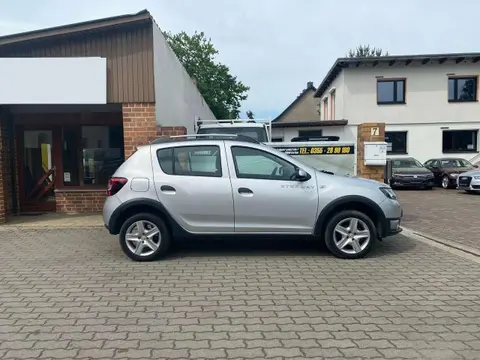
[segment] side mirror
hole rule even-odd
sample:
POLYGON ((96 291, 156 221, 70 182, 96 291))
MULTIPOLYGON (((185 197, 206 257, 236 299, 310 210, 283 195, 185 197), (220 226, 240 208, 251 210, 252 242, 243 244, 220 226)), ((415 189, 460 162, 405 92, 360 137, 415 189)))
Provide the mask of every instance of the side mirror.
POLYGON ((476 164, 472 166, 475 168, 479 168, 479 165, 476 164))
POLYGON ((297 168, 295 172, 295 180, 300 181, 306 181, 310 179, 311 177, 305 170, 298 168, 297 168))

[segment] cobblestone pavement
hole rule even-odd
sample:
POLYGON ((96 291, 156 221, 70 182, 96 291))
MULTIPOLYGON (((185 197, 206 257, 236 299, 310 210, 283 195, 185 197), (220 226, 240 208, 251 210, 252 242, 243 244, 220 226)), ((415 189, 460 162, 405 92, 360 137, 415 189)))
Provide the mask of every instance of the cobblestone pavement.
POLYGON ((452 189, 448 190, 437 188, 431 191, 425 190, 416 191, 400 190, 396 192, 404 209, 404 216, 403 223, 406 227, 433 235, 433 236, 457 242, 463 245, 472 247, 480 251, 480 223, 479 219, 480 199, 480 195, 469 194, 452 189))
POLYGON ((0 256, 0 359, 274 359, 480 359, 480 265, 427 245, 401 236, 382 242, 368 259, 349 261, 337 259, 311 245, 293 241, 250 244, 197 244, 173 253, 167 260, 149 263, 134 263, 122 254, 116 240, 101 229, 61 230, 12 230, 0 233, 2 245, 0 256))

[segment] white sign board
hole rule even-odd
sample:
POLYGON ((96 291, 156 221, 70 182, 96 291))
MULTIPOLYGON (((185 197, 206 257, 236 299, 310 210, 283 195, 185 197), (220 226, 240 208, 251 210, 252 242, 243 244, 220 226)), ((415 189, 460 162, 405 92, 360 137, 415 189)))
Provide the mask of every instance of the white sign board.
POLYGON ((350 142, 314 141, 309 142, 273 142, 266 144, 292 157, 301 162, 318 170, 324 170, 332 172, 338 175, 342 175, 355 176, 355 161, 356 159, 355 144, 350 142))
POLYGON ((83 57, 81 58, 0 58, 0 105, 27 104, 106 104, 107 98, 107 73, 106 58, 94 57, 83 57))
POLYGON ((364 142, 364 164, 367 165, 383 166, 386 165, 387 143, 385 142, 364 142))

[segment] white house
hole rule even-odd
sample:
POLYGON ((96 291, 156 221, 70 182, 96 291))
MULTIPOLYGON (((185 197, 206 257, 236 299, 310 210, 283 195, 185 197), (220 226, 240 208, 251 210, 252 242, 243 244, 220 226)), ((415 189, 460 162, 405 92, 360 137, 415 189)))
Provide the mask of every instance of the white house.
POLYGON ((314 95, 319 101, 320 116, 321 120, 347 119, 350 126, 368 122, 384 122, 386 126, 386 140, 389 144, 389 156, 412 156, 423 162, 431 158, 451 156, 464 158, 473 161, 480 160, 479 148, 480 110, 479 97, 480 53, 466 53, 464 54, 444 54, 376 57, 372 58, 339 58, 334 64, 318 87, 314 95))
POLYGON ((272 140, 275 142, 288 142, 297 137, 321 137, 338 136, 342 140, 356 141, 357 133, 357 125, 348 125, 348 121, 344 119, 335 117, 335 113, 330 116, 321 118, 322 110, 319 106, 318 99, 314 98, 317 88, 314 87, 313 82, 307 82, 307 86, 294 100, 289 106, 272 121, 272 140))

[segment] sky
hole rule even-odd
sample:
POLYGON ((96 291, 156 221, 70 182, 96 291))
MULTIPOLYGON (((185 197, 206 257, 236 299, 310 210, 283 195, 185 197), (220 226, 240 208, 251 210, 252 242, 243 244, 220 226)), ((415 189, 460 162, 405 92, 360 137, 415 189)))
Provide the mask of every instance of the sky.
POLYGON ((250 87, 248 98, 242 105, 242 111, 251 110, 257 118, 275 117, 285 109, 312 80, 317 87, 336 59, 345 56, 349 49, 361 44, 367 44, 384 49, 392 55, 463 52, 480 52, 479 31, 475 29, 480 11, 480 0, 408 0, 396 1, 374 0, 201 0, 41 0, 0 0, 0 35, 26 31, 136 12, 147 9, 162 29, 174 32, 183 31, 190 33, 202 30, 219 51, 218 60, 229 67, 233 75, 250 87))

